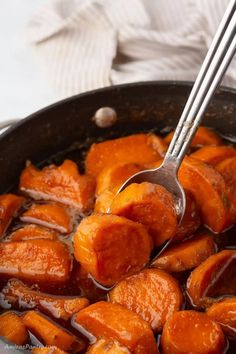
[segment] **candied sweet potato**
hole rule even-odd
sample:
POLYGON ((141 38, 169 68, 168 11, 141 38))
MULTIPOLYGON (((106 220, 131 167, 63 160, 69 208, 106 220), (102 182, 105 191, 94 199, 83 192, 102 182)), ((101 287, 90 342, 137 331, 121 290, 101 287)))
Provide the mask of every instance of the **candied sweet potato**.
POLYGON ((46 347, 36 347, 31 350, 31 353, 34 354, 66 354, 68 353, 64 351, 55 346, 48 346, 46 347))
POLYGON ((83 327, 87 331, 97 338, 105 337, 106 339, 117 340, 135 354, 154 354, 158 353, 157 345, 154 338, 152 331, 148 323, 135 313, 118 304, 115 304, 101 301, 91 305, 84 309, 74 316, 74 326, 78 325, 83 327))
POLYGON ((59 319, 67 320, 75 313, 79 311, 83 308, 89 305, 89 301, 85 297, 73 296, 58 296, 47 294, 31 288, 27 286, 19 280, 15 279, 11 279, 3 289, 1 295, 2 301, 6 302, 15 308, 24 309, 32 309, 36 308, 43 312, 52 316, 59 319))
POLYGON ((4 337, 5 339, 18 345, 22 345, 26 343, 28 339, 28 333, 26 328, 21 318, 16 313, 9 311, 8 311, 0 315, 0 336, 4 337))
POLYGON ((206 314, 195 311, 180 311, 173 314, 171 318, 165 323, 161 339, 161 345, 163 354, 214 354, 223 354, 227 346, 223 333, 219 324, 209 318, 206 314))
POLYGON ((82 267, 87 271, 100 283, 108 286, 112 285, 123 277, 134 273, 144 267, 149 260, 152 244, 150 237, 144 227, 140 224, 119 216, 105 214, 103 215, 92 215, 83 219, 79 225, 76 233, 74 237, 74 254, 77 261, 81 263, 82 267))
POLYGON ((11 194, 3 194, 5 195, 0 195, 0 237, 3 236, 3 235, 6 230, 12 219, 16 214, 22 205, 24 201, 24 198, 22 197, 11 194))
POLYGON ((95 202, 94 212, 99 213, 107 213, 110 209, 110 207, 115 196, 115 193, 111 191, 107 190, 106 190, 99 196, 97 198, 95 202))
MULTIPOLYGON (((227 271, 229 278, 231 273, 230 271, 230 267, 235 268, 236 250, 225 250, 211 256, 202 263, 192 271, 187 281, 187 293, 192 303, 196 307, 201 308, 207 307, 212 304, 213 300, 212 296, 215 296, 218 291, 218 295, 222 295, 220 293, 222 286, 217 285, 217 292, 215 289, 217 282, 219 285, 220 279, 224 278, 227 271)), ((224 279, 223 293, 227 292, 228 283, 226 283, 226 279, 224 279)))
POLYGON ((177 217, 174 200, 171 194, 162 186, 146 182, 138 184, 134 183, 125 188, 122 192, 115 196, 111 205, 110 210, 111 213, 116 215, 123 216, 131 220, 142 223, 147 229, 149 233, 152 237, 154 246, 159 246, 175 235, 177 228, 177 217))
POLYGON ((153 261, 152 266, 162 269, 168 272, 179 272, 187 270, 196 267, 204 261, 210 256, 216 252, 216 245, 213 240, 211 236, 207 234, 203 234, 192 238, 179 244, 173 246, 164 251, 158 258, 153 261))
POLYGON ((55 204, 33 204, 28 210, 24 212, 20 219, 24 222, 33 223, 46 227, 53 229, 63 234, 67 234, 72 231, 73 225, 72 215, 70 215, 69 211, 61 205, 55 204))
POLYGON ((46 166, 40 171, 31 164, 26 167, 23 171, 20 178, 20 190, 35 199, 55 201, 72 207, 79 212, 87 211, 92 207, 93 203, 95 187, 95 182, 92 177, 84 175, 80 175, 77 166, 73 161, 65 160, 62 165, 58 166, 54 165, 46 166))
POLYGON ((234 339, 236 339, 236 297, 231 297, 233 298, 226 298, 221 301, 214 304, 207 310, 207 315, 217 322, 221 325, 223 331, 230 337, 234 339))
POLYGON ((59 283, 67 281, 70 275, 71 267, 72 266, 70 253, 68 247, 60 241, 54 241, 43 239, 34 239, 25 241, 0 243, 0 275, 3 277, 16 277, 25 280, 36 282, 52 282, 59 283))
POLYGON ((103 353, 110 354, 130 354, 130 352, 127 348, 122 345, 117 341, 103 338, 100 338, 96 343, 91 346, 87 352, 87 354, 105 354, 103 353))
POLYGON ((219 163, 225 159, 231 157, 236 156, 236 149, 232 147, 223 145, 221 146, 205 146, 191 154, 191 157, 195 158, 213 166, 219 163))
MULTIPOLYGON (((218 134, 210 129, 206 127, 202 126, 200 126, 197 131, 191 143, 191 147, 197 148, 203 146, 217 146, 222 144, 222 140, 218 134)), ((173 137, 174 133, 172 130, 164 139, 165 144, 170 144, 171 141, 173 137)))
POLYGON ((62 350, 69 351, 76 353, 80 351, 85 347, 85 343, 80 339, 55 323, 43 315, 36 311, 27 311, 22 317, 24 323, 28 330, 32 332, 36 337, 42 340, 43 344, 49 346, 55 346, 62 350))
POLYGON ((219 233, 231 226, 229 206, 229 202, 227 196, 226 184, 222 176, 211 166, 191 157, 185 157, 181 165, 179 172, 179 178, 180 182, 184 188, 192 193, 201 212, 202 219, 205 225, 210 228, 214 232, 219 233))
POLYGON ((22 241, 34 239, 42 239, 57 240, 58 236, 56 232, 52 230, 32 224, 30 224, 16 230, 9 235, 4 241, 22 241))
POLYGON ((141 167, 136 164, 130 163, 128 164, 124 164, 116 165, 109 167, 103 169, 98 175, 96 179, 96 194, 97 196, 101 195, 105 190, 114 191, 112 192, 116 193, 123 183, 130 177, 141 170, 141 167))
POLYGON ((236 224, 236 157, 232 157, 224 160, 215 166, 216 170, 222 175, 225 181, 227 189, 227 196, 229 200, 230 204, 230 212, 232 223, 236 224))
POLYGON ((163 326, 166 321, 175 311, 179 311, 182 305, 183 298, 181 289, 176 279, 164 271, 152 268, 150 268, 128 277, 117 284, 109 293, 109 300, 113 303, 118 303, 135 312, 148 322, 154 331, 157 332, 161 331, 163 326))
POLYGON ((91 175, 96 176, 105 168, 111 167, 120 164, 126 164, 133 163, 142 166, 146 163, 157 161, 160 156, 164 154, 166 147, 162 139, 158 137, 153 134, 137 134, 112 140, 108 140, 100 143, 93 144, 90 149, 87 155, 85 163, 86 167, 86 172, 91 175))

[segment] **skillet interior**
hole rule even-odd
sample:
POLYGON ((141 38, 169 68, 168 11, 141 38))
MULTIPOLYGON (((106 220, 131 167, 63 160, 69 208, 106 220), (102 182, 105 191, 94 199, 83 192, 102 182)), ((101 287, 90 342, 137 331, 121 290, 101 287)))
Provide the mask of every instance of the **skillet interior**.
MULTIPOLYGON (((0 136, 0 193, 4 193, 15 185, 26 160, 31 160, 34 164, 39 164, 53 156, 55 161, 63 157, 66 151, 77 161, 81 161, 81 154, 88 144, 99 139, 106 139, 136 132, 154 130, 158 132, 166 132, 175 126, 191 88, 192 83, 176 82, 150 82, 146 83, 131 84, 112 87, 94 91, 73 97, 55 104, 33 114, 0 136), (92 120, 95 111, 102 106, 111 106, 117 111, 118 121, 114 127, 105 129, 98 128, 92 120)), ((206 114, 203 124, 213 127, 222 134, 236 140, 236 91, 225 88, 217 92, 206 114)))

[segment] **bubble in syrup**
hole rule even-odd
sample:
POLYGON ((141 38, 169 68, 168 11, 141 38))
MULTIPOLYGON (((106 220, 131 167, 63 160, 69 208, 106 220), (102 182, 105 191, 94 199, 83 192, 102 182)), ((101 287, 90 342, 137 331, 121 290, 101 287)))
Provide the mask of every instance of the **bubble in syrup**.
POLYGON ((102 107, 96 111, 94 116, 93 119, 97 126, 101 128, 106 128, 110 127, 115 124, 117 120, 117 116, 116 112, 113 108, 109 107, 102 107))

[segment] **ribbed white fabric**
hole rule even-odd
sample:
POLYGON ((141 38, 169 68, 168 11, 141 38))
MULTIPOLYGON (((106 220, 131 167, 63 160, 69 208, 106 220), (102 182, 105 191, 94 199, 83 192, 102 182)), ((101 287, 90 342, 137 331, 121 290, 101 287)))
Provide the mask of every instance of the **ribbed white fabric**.
MULTIPOLYGON (((54 85, 59 97, 65 97, 88 90, 115 84, 148 80, 194 80, 206 53, 208 47, 226 8, 229 0, 55 0, 51 0, 46 8, 34 16, 29 25, 30 38, 35 48, 37 57, 41 59, 47 71, 47 75, 54 85)), ((234 60, 226 75, 223 83, 228 86, 236 87, 236 60, 234 60)))

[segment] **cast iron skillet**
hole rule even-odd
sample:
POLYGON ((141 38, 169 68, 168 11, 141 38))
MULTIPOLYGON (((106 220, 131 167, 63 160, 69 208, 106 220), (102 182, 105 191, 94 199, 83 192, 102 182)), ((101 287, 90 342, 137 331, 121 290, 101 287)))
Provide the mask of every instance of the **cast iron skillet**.
MULTIPOLYGON (((143 131, 153 130, 159 133, 166 133, 176 126, 178 120, 193 83, 185 82, 160 82, 156 81, 121 85, 93 91, 72 97, 54 104, 31 115, 0 135, 0 193, 7 192, 17 185, 18 179, 26 160, 30 160, 35 164, 42 165, 46 162, 60 162, 65 156, 73 159, 81 165, 85 151, 92 142, 143 131), (117 123, 111 128, 102 129, 97 127, 92 118, 96 110, 104 106, 110 106, 116 110, 118 117, 117 123)), ((203 124, 215 128, 218 132, 236 142, 236 90, 225 88, 218 90, 207 111, 203 124)))

